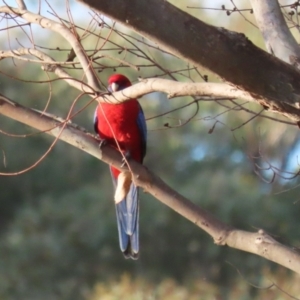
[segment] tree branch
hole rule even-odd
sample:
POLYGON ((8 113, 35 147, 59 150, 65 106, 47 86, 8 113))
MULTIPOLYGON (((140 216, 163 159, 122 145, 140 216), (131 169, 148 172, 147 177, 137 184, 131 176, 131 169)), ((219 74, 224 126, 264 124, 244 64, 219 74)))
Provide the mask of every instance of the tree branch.
POLYGON ((197 83, 180 82, 159 78, 149 78, 147 79, 141 79, 139 83, 133 85, 121 91, 115 92, 112 94, 102 94, 98 97, 96 99, 101 102, 102 101, 116 104, 125 101, 129 99, 138 98, 146 94, 154 92, 162 92, 167 94, 169 99, 170 98, 185 96, 196 96, 201 97, 205 96, 212 97, 219 97, 233 99, 238 98, 257 103, 263 105, 268 111, 281 114, 296 122, 300 121, 300 109, 286 103, 272 103, 256 99, 249 93, 241 90, 229 84, 215 83, 205 83, 207 82, 197 83))
POLYGON ((145 79, 139 79, 140 82, 135 84, 128 88, 118 92, 113 93, 112 95, 105 95, 105 100, 114 103, 118 103, 130 99, 135 98, 139 98, 144 95, 154 92, 162 92, 167 94, 168 98, 180 97, 185 96, 207 96, 211 97, 234 98, 238 98, 253 102, 256 102, 256 99, 251 96, 251 94, 241 90, 229 84, 201 82, 202 83, 183 82, 179 82, 171 80, 159 78, 147 78, 145 79))
POLYGON ((85 93, 94 94, 94 90, 90 88, 87 84, 74 78, 68 73, 63 69, 61 68, 60 64, 74 64, 74 62, 58 62, 48 55, 41 51, 36 49, 30 48, 18 48, 20 49, 5 51, 0 49, 0 59, 9 58, 13 58, 41 64, 44 71, 54 72, 58 77, 62 79, 66 82, 71 86, 85 93), (23 58, 24 55, 30 55, 38 58, 41 60, 31 60, 27 58, 23 58))
POLYGON ((257 23, 262 34, 267 48, 268 52, 275 55, 275 56, 288 63, 291 63, 290 57, 292 56, 300 58, 300 48, 288 27, 281 10, 279 4, 277 0, 250 0, 257 23))
MULTIPOLYGON (((181 195, 166 184, 158 177, 146 168, 133 160, 129 160, 128 167, 133 173, 136 184, 152 195, 166 205, 177 212, 208 233, 213 238, 215 243, 219 245, 225 245, 261 256, 284 266, 300 274, 300 257, 299 253, 277 242, 271 237, 261 230, 256 233, 247 232, 235 229, 221 222, 208 212, 193 203, 181 195)), ((119 169, 121 169, 122 157, 118 151, 108 145, 99 149, 99 142, 94 136, 79 129, 74 124, 64 123, 66 122, 22 106, 0 94, 0 114, 2 114, 32 127, 45 132, 62 140, 119 169)))
POLYGON ((19 9, 24 10, 28 9, 27 8, 25 2, 22 0, 16 0, 17 4, 19 9))
MULTIPOLYGON (((208 82, 196 83, 180 82, 159 78, 149 78, 147 79, 140 79, 140 82, 124 90, 110 94, 101 93, 96 99, 101 102, 102 101, 116 104, 128 100, 128 99, 139 98, 149 93, 156 92, 162 92, 167 94, 169 98, 184 96, 197 96, 220 97, 233 99, 234 98, 238 98, 253 102, 253 101, 262 105, 270 111, 281 114, 298 123, 300 119, 300 110, 286 103, 279 103, 271 105, 267 102, 253 98, 251 94, 241 90, 231 85, 223 83, 206 83, 208 82)), ((0 51, 0 59, 9 57, 42 64, 42 70, 54 72, 58 77, 66 81, 71 86, 94 97, 94 90, 84 83, 72 77, 65 71, 61 68, 60 64, 70 64, 70 62, 58 62, 48 55, 37 49, 21 48, 10 51, 0 51), (38 58, 42 61, 33 61, 27 58, 23 58, 22 55, 30 55, 38 58)))
POLYGON ((182 11, 166 1, 160 0, 132 0, 129 6, 126 1, 120 0, 101 1, 95 0, 77 0, 132 29, 156 43, 163 49, 198 67, 203 66, 217 74, 227 81, 248 92, 256 99, 268 102, 272 105, 282 101, 292 104, 300 102, 300 73, 296 69, 255 46, 242 34, 209 25, 182 11))

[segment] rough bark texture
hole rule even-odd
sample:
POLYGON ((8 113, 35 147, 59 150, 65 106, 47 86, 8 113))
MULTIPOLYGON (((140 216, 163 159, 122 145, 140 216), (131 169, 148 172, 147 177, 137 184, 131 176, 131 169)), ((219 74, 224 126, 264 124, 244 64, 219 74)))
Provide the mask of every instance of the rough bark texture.
POLYGON ((143 36, 155 42, 161 47, 179 57, 197 66, 203 66, 214 72, 227 81, 251 93, 253 97, 272 102, 280 101, 294 103, 300 101, 300 73, 295 68, 263 51, 254 45, 242 34, 208 25, 175 7, 166 1, 160 0, 133 0, 129 1, 119 0, 102 1, 96 0, 77 0, 134 30, 143 36))

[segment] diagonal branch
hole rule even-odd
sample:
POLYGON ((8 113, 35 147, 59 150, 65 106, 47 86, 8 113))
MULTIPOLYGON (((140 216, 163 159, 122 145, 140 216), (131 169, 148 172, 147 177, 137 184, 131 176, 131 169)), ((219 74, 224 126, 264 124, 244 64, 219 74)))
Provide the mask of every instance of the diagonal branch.
POLYGON ((22 0, 16 0, 17 4, 19 9, 24 9, 22 10, 27 9, 25 2, 22 0))
MULTIPOLYGON (((282 265, 300 274, 300 254, 292 249, 280 244, 262 230, 253 233, 235 229, 225 224, 203 209, 190 201, 171 188, 158 177, 145 167, 130 159, 129 167, 133 174, 137 185, 141 187, 160 201, 207 232, 213 238, 215 243, 219 245, 224 245, 255 254, 282 265)), ((99 150, 99 142, 93 135, 89 134, 82 130, 78 129, 75 125, 69 124, 52 117, 22 106, 12 101, 4 96, 0 95, 0 114, 4 115, 56 137, 59 135, 60 139, 117 168, 121 169, 122 157, 118 151, 108 146, 104 146, 99 150), (62 125, 65 129, 61 132, 62 125)))

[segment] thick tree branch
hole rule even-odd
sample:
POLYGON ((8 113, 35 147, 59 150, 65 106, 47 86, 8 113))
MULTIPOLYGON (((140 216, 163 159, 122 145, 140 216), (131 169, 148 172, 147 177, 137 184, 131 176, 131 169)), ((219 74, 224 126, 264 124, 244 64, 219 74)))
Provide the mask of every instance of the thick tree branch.
POLYGON ((277 0, 250 0, 254 13, 257 23, 262 34, 268 51, 287 63, 291 62, 290 56, 300 58, 300 48, 288 27, 285 21, 281 10, 279 4, 277 0))
POLYGON ((160 0, 131 0, 129 6, 127 1, 119 0, 102 1, 94 0, 77 0, 123 24, 156 43, 162 48, 196 66, 204 66, 238 87, 251 93, 253 97, 270 103, 283 101, 291 104, 300 102, 300 73, 296 69, 255 46, 242 34, 215 27, 205 23, 180 10, 166 1, 160 0))
POLYGON ((144 95, 154 92, 161 92, 166 93, 169 99, 177 97, 190 96, 206 96, 211 97, 234 98, 238 98, 253 102, 256 102, 256 99, 251 96, 251 94, 241 90, 229 84, 201 82, 202 83, 183 82, 179 82, 171 80, 159 78, 149 78, 145 79, 140 79, 139 82, 128 88, 118 92, 116 92, 111 95, 105 95, 105 100, 113 103, 117 103, 128 100, 134 98, 139 98, 144 95))
MULTIPOLYGON (((133 172, 136 184, 165 204, 189 220, 212 236, 216 244, 221 245, 225 245, 261 256, 284 266, 300 274, 300 257, 299 253, 279 243, 265 233, 261 230, 256 233, 247 232, 235 229, 221 222, 208 212, 193 203, 175 191, 145 167, 130 159, 129 164, 129 169, 133 172)), ((43 131, 64 141, 117 168, 121 168, 122 157, 118 151, 108 146, 104 146, 99 150, 99 141, 93 136, 79 129, 74 125, 66 123, 57 119, 22 106, 1 95, 0 96, 0 113, 39 130, 43 131)))

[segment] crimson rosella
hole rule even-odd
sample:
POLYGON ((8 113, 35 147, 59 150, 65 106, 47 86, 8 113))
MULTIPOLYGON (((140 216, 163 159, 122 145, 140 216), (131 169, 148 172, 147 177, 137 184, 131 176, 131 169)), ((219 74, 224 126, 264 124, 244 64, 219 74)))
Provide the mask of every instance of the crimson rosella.
MULTIPOLYGON (((125 160, 130 157, 142 164, 146 151, 146 142, 147 132, 146 123, 143 111, 139 103, 136 99, 132 99, 118 104, 100 103, 96 109, 95 113, 94 124, 95 131, 99 134, 100 138, 122 151, 125 160)), ((121 172, 114 167, 110 167, 111 174, 115 190, 115 194, 114 198, 115 202, 118 228, 120 248, 126 258, 138 259, 139 250, 139 214, 138 191, 137 186, 133 183, 130 170, 121 172)), ((128 78, 120 74, 113 74, 108 81, 108 88, 109 92, 116 92, 132 85, 128 78)))

